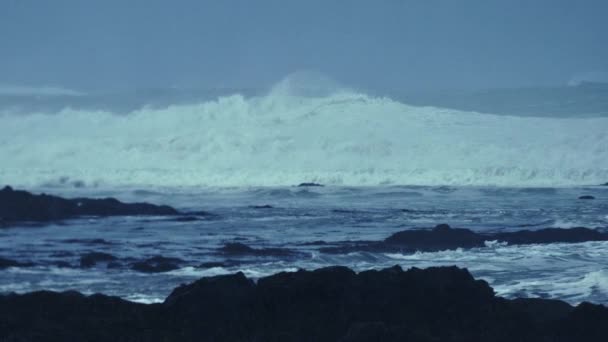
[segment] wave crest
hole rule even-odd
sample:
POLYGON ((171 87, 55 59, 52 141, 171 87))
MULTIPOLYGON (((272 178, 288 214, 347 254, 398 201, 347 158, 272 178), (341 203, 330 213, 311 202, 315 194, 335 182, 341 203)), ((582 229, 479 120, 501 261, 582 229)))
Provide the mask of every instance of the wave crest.
POLYGON ((558 186, 604 183, 608 178, 608 118, 544 118, 500 116, 427 107, 414 107, 391 100, 343 90, 322 94, 301 94, 274 90, 270 95, 248 98, 238 94, 196 104, 169 106, 163 109, 145 108, 123 115, 100 111, 82 111, 66 109, 54 114, 0 115, 0 177, 6 183, 31 186, 53 183, 62 184, 61 180, 72 179, 87 184, 161 186, 219 186, 290 185, 306 181, 346 185, 379 185, 383 184, 442 185, 558 186))

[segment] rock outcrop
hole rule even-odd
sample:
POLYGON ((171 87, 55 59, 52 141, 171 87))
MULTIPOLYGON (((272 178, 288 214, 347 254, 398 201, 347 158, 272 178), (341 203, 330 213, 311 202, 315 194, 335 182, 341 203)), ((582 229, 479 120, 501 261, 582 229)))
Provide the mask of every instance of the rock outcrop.
POLYGON ((0 225, 26 221, 41 222, 46 222, 86 216, 101 216, 152 215, 156 216, 181 215, 179 211, 169 206, 144 203, 123 203, 114 198, 94 199, 84 198, 66 199, 61 197, 44 194, 36 195, 26 191, 15 190, 7 186, 0 190, 0 225))
POLYGON ((74 292, 55 293, 45 291, 26 294, 0 296, 0 341, 285 341, 588 341, 604 341, 608 333, 608 309, 604 306, 584 303, 574 307, 560 301, 539 299, 508 300, 495 296, 491 287, 484 281, 474 279, 467 270, 454 267, 403 270, 397 267, 376 271, 367 271, 357 274, 346 267, 332 267, 311 271, 300 271, 293 273, 281 273, 254 281, 245 277, 242 273, 200 279, 194 283, 176 288, 162 304, 142 305, 103 295, 84 296, 74 292))
POLYGON ((545 243, 576 243, 590 241, 608 241, 608 234, 597 230, 581 227, 564 229, 558 228, 548 228, 536 230, 522 230, 510 232, 486 233, 478 233, 462 228, 452 228, 446 224, 441 224, 432 229, 415 229, 398 232, 381 241, 344 242, 337 246, 321 248, 322 253, 345 253, 357 251, 413 253, 417 251, 430 252, 463 248, 483 247, 487 241, 494 241, 517 245, 545 243))

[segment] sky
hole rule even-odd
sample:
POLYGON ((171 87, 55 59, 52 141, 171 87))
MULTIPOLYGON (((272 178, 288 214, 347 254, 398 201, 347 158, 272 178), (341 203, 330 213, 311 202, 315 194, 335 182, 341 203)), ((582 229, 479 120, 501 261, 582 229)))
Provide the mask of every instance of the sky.
POLYGON ((57 86, 80 90, 107 90, 164 87, 229 87, 244 88, 268 86, 295 71, 316 71, 349 86, 370 89, 434 90, 439 89, 474 89, 547 85, 565 85, 578 78, 606 77, 608 68, 608 0, 395 0, 361 1, 219 0, 215 1, 195 0, 0 0, 0 84, 22 86, 57 86))

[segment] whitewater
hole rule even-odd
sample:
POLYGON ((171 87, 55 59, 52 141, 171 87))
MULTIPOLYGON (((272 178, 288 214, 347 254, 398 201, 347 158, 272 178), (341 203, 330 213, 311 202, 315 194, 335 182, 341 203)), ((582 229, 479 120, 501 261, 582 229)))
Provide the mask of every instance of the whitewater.
POLYGON ((123 114, 111 111, 66 108, 52 113, 42 112, 17 113, 6 109, 0 113, 0 176, 2 183, 25 187, 65 186, 72 187, 165 187, 284 186, 307 182, 346 186, 423 185, 541 187, 597 185, 608 181, 608 117, 562 118, 503 116, 431 107, 415 107, 384 97, 377 97, 350 90, 338 90, 323 94, 299 94, 280 85, 265 95, 249 96, 238 94, 221 96, 212 100, 155 107, 147 106, 123 114))

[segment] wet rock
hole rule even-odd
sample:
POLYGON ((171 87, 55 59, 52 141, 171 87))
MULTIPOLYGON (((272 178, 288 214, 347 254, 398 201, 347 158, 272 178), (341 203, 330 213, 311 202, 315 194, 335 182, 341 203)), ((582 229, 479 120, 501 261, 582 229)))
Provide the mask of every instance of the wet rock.
POLYGON ((328 242, 321 240, 316 240, 314 241, 304 242, 297 245, 302 246, 316 246, 327 245, 328 243, 328 242))
POLYGON ((5 269, 11 267, 29 267, 33 266, 33 264, 28 262, 22 263, 24 262, 19 262, 11 259, 0 257, 0 270, 5 269))
POLYGON ((134 215, 181 215, 176 209, 167 206, 144 203, 123 203, 114 198, 96 199, 81 198, 69 199, 44 194, 36 195, 22 190, 14 190, 7 186, 0 191, 0 222, 7 223, 25 221, 40 221, 44 222, 84 216, 111 216, 134 215))
POLYGON ((318 183, 310 182, 299 183, 298 187, 324 187, 324 185, 318 183))
POLYGON ((558 228, 548 228, 537 230, 523 230, 519 231, 493 234, 488 236, 493 240, 496 240, 506 242, 510 244, 528 244, 551 243, 575 243, 591 241, 608 241, 608 234, 592 229, 580 227, 566 229, 558 228))
POLYGON ((70 239, 62 240, 63 243, 75 244, 92 245, 101 245, 105 246, 114 245, 115 243, 108 241, 104 239, 96 238, 92 239, 70 239))
POLYGON ((53 265, 60 268, 71 268, 72 266, 69 262, 65 261, 55 261, 57 262, 53 262, 53 265))
POLYGON ((477 233, 468 229, 458 228, 452 228, 446 224, 441 224, 432 229, 415 229, 398 232, 392 235, 383 241, 374 241, 342 242, 337 246, 322 248, 318 250, 325 253, 337 254, 348 253, 358 251, 412 253, 418 251, 431 252, 464 248, 484 247, 486 241, 519 245, 545 243, 576 243, 590 241, 608 241, 608 234, 592 229, 581 227, 565 229, 555 228, 550 228, 535 230, 523 230, 511 232, 487 233, 477 233))
POLYGON ((255 209, 271 209, 275 208, 271 205, 265 204, 267 205, 254 205, 250 206, 250 208, 255 209))
POLYGON ((226 255, 234 255, 236 256, 241 255, 260 256, 281 257, 290 256, 294 256, 299 254, 298 252, 283 248, 253 248, 242 243, 227 243, 222 247, 217 250, 226 255))
POLYGON ((396 233, 385 239, 384 244, 397 246, 404 250, 411 251, 434 251, 461 248, 482 247, 486 238, 467 229, 452 228, 446 224, 441 224, 430 230, 409 230, 396 233))
POLYGON ((92 252, 81 255, 80 260, 80 268, 88 268, 96 266, 99 263, 107 263, 117 261, 115 260, 119 260, 114 256, 110 254, 102 252, 92 252))
POLYGON ((184 261, 182 259, 169 257, 156 256, 137 262, 133 263, 131 267, 132 269, 140 272, 149 273, 158 273, 171 271, 179 268, 184 261))
POLYGON ((577 198, 580 200, 591 200, 595 199, 595 197, 590 195, 584 195, 577 198))
POLYGON ((45 291, 19 295, 0 295, 0 340, 15 341, 81 341, 179 341, 430 341, 587 341, 604 341, 608 333, 608 307, 586 303, 573 307, 560 301, 539 299, 508 300, 497 297, 485 281, 475 279, 464 269, 449 267, 403 270, 399 267, 356 273, 346 267, 330 267, 312 271, 284 272, 262 278, 255 282, 240 273, 206 278, 175 288, 162 304, 144 305, 102 295, 84 296, 75 292, 56 293, 45 291))
POLYGON ((225 261, 217 262, 212 262, 214 261, 209 262, 205 262, 198 265, 198 268, 206 269, 219 267, 224 268, 236 266, 237 266, 243 263, 242 262, 237 260, 223 260, 225 261))

